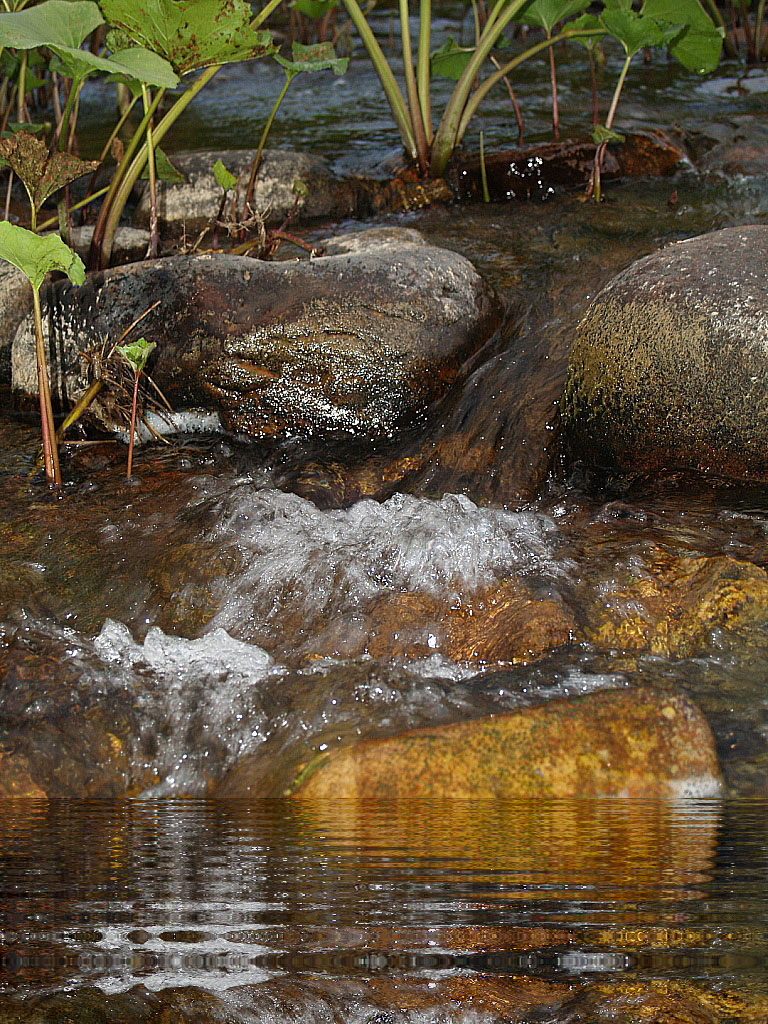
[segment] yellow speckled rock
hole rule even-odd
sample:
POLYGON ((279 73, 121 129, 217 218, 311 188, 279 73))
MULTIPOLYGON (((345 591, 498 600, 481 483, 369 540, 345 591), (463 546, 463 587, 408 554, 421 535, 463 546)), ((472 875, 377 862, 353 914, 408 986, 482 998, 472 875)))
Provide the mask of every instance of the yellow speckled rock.
POLYGON ((611 591, 602 597, 600 604, 586 610, 586 638, 597 647, 604 649, 644 650, 663 657, 688 657, 709 646, 711 632, 716 629, 725 629, 744 636, 757 629, 764 639, 765 624, 768 620, 768 572, 750 563, 723 556, 708 558, 678 558, 658 549, 643 566, 642 575, 619 580, 611 591))
POLYGON ((481 799, 622 796, 650 798, 717 794, 721 784, 712 735, 702 713, 684 697, 639 689, 606 691, 517 712, 450 726, 421 728, 391 738, 368 741, 318 757, 300 771, 287 794, 300 799, 437 798, 481 799))

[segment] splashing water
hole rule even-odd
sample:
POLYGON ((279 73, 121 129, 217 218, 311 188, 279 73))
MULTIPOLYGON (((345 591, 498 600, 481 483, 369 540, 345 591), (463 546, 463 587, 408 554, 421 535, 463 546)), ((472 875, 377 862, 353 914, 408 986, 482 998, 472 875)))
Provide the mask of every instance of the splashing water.
POLYGON ((245 484, 222 501, 217 513, 217 524, 208 540, 235 544, 246 567, 235 581, 229 580, 213 625, 242 637, 258 637, 263 626, 287 607, 309 626, 313 620, 346 614, 384 593, 421 593, 456 603, 465 595, 508 574, 559 577, 567 571, 567 563, 556 559, 557 531, 554 522, 542 514, 479 507, 465 496, 449 494, 436 501, 398 493, 383 503, 365 499, 347 509, 323 511, 299 496, 245 484))

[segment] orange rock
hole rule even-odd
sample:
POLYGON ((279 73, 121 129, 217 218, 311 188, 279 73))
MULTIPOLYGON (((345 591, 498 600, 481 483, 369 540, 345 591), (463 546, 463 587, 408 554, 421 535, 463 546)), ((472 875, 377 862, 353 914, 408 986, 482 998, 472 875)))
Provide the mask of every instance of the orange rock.
POLYGON ((625 796, 648 798, 715 795, 722 785, 712 735, 702 713, 684 697, 639 688, 601 692, 512 713, 450 726, 421 728, 390 738, 373 740, 318 756, 299 772, 286 794, 299 799, 437 798, 490 799, 625 796))

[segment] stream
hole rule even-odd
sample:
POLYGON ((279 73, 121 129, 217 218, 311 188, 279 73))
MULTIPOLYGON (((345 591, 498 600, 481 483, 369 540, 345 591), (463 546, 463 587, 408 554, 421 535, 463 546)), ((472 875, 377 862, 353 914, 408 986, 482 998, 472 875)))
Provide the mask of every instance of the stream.
MULTIPOLYGON (((50 495, 36 471, 37 425, 0 413, 0 667, 5 675, 0 755, 24 735, 43 762, 57 767, 54 799, 4 801, 0 826, 0 1021, 31 1021, 427 1022, 657 1020, 681 1022, 768 1021, 768 697, 768 631, 763 620, 744 630, 708 629, 682 652, 574 641, 527 663, 454 661, 430 612, 409 613, 374 645, 382 603, 396 596, 406 609, 460 604, 485 587, 509 580, 566 610, 580 635, 600 609, 629 622, 633 608, 618 599, 627 578, 645 578, 663 560, 727 558, 768 569, 768 493, 727 481, 649 480, 620 491, 591 492, 559 467, 553 422, 572 330, 592 296, 621 269, 664 243, 768 217, 768 177, 703 175, 685 166, 674 177, 612 183, 600 207, 566 191, 541 202, 440 206, 371 222, 302 227, 307 240, 383 222, 417 228, 431 243, 462 252, 497 290, 509 310, 504 328, 470 364, 454 389, 413 431, 362 452, 354 442, 289 441, 259 444, 221 435, 192 435, 138 451, 135 483, 126 483, 123 445, 102 443, 65 456, 66 493, 50 495), (639 686, 688 695, 703 712, 713 731, 724 781, 723 797, 675 801, 409 802, 359 804, 209 799, 212 788, 245 758, 274 766, 280 786, 319 751, 424 725, 455 723, 608 689, 639 686), (344 497, 340 474, 373 474, 406 458, 423 431, 479 456, 419 465, 373 499, 344 497), (540 446, 552 446, 551 473, 538 480, 540 446)), ((290 93, 271 143, 316 151, 349 170, 348 135, 360 134, 359 164, 384 158, 397 142, 367 73, 354 64, 349 77, 290 93), (355 97, 359 124, 338 126, 339 110, 355 97), (321 116, 306 118, 308 96, 328 101, 321 116)), ((765 78, 752 74, 734 101, 737 72, 726 67, 705 81, 689 79, 658 61, 627 84, 624 127, 683 125, 686 138, 719 140, 764 107, 765 78)), ((229 68, 190 110, 168 150, 229 144, 262 118, 278 81, 276 66, 229 68)), ((515 144, 501 100, 487 111, 486 145, 515 144)), ((529 115, 531 139, 546 132, 546 78, 541 68, 529 115)), ((98 86, 84 100, 82 116, 98 149, 98 86)), ((576 124, 577 78, 564 70, 561 102, 576 124)))

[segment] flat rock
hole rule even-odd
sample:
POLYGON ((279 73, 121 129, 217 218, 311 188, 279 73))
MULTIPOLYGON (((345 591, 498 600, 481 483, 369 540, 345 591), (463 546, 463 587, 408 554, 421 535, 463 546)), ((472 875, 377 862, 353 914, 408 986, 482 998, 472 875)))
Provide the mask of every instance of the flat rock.
POLYGON ((577 329, 561 409, 563 439, 569 461, 603 473, 625 475, 684 471, 756 481, 768 481, 768 227, 755 225, 726 229, 676 243, 634 263, 610 282, 595 298, 577 329))
MULTIPOLYGON (((701 712, 686 698, 646 689, 606 691, 457 725, 420 728, 390 738, 369 740, 319 756, 300 770, 287 794, 297 799, 435 798, 494 799, 626 796, 651 799, 717 795, 722 784, 711 732, 701 712)), ((228 796, 246 793, 246 778, 237 786, 236 769, 228 784, 228 796)))
MULTIPOLYGON (((252 206, 268 224, 280 224, 296 206, 296 216, 302 220, 345 216, 354 212, 354 206, 350 206, 349 189, 334 176, 322 158, 301 152, 266 150, 256 180, 252 206), (296 191, 296 183, 306 188, 306 193, 296 191)), ((237 180, 236 188, 241 206, 246 191, 255 149, 185 152, 174 154, 170 160, 185 180, 182 184, 160 183, 158 187, 158 216, 161 228, 185 228, 189 231, 197 232, 217 217, 224 192, 213 176, 213 167, 218 159, 237 180)), ((149 194, 146 188, 135 213, 137 223, 147 225, 149 217, 149 194)))
MULTIPOLYGON (((450 387, 466 358, 493 332, 500 320, 500 304, 468 260, 455 253, 429 246, 416 233, 369 232, 340 240, 333 255, 292 262, 267 262, 223 254, 172 257, 93 273, 81 289, 60 281, 44 291, 50 351, 58 358, 52 368, 52 389, 65 407, 75 403, 93 375, 94 357, 145 312, 132 337, 144 336, 158 346, 147 369, 175 409, 197 407, 218 412, 226 429, 252 437, 341 433, 377 437, 391 433, 421 413, 450 387)), ((13 388, 22 395, 33 396, 37 388, 31 315, 17 330, 12 353, 13 388)))

